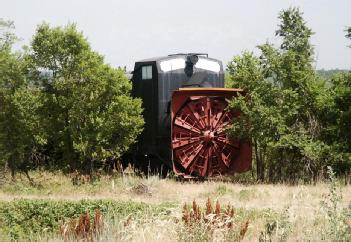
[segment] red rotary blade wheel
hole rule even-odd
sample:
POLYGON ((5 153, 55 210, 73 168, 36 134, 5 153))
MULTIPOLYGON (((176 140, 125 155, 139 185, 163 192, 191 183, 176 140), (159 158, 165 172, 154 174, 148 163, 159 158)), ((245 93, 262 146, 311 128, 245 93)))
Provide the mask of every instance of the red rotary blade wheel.
POLYGON ((196 97, 189 97, 187 101, 180 108, 173 118, 172 141, 173 155, 173 159, 176 166, 183 170, 184 174, 202 177, 228 174, 232 169, 233 163, 240 152, 240 141, 229 139, 225 132, 225 128, 235 116, 240 115, 226 111, 227 103, 224 97, 218 97, 198 96, 196 97))

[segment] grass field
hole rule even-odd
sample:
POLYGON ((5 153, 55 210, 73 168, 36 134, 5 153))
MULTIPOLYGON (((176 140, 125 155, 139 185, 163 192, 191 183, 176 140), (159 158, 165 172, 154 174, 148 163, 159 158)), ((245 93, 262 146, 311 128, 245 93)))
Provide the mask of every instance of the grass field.
POLYGON ((35 172, 30 174, 35 184, 30 184, 26 177, 18 176, 17 181, 0 185, 0 241, 17 240, 48 241, 59 241, 77 239, 100 241, 262 241, 351 241, 351 187, 339 184, 335 179, 315 185, 305 185, 291 186, 282 184, 274 185, 258 184, 248 185, 219 181, 193 182, 195 181, 180 182, 173 179, 162 179, 155 177, 143 178, 131 175, 102 176, 93 180, 86 177, 65 176, 61 173, 35 172), (90 234, 80 234, 73 227, 78 225, 80 214, 90 213, 90 234), (93 229, 97 209, 102 214, 101 225, 98 232, 93 229), (234 208, 233 214, 226 213, 228 204, 234 208), (63 235, 61 230, 65 225, 68 233, 63 235))

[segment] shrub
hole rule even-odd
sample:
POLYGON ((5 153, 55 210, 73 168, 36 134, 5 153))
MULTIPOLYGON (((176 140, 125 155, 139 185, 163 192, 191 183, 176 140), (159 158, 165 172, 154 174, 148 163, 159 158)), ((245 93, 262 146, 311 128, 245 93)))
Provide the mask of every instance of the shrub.
POLYGON ((146 213, 147 214, 160 213, 165 211, 170 206, 165 204, 158 206, 154 206, 130 201, 96 200, 64 201, 40 200, 34 200, 22 199, 17 201, 5 202, 0 202, 0 233, 6 234, 9 238, 17 240, 30 237, 38 233, 49 233, 58 230, 59 226, 61 225, 69 219, 79 218, 81 214, 89 214, 90 217, 94 216, 95 210, 99 210, 104 216, 112 219, 118 217, 124 217, 131 214, 134 216, 140 216, 146 213))

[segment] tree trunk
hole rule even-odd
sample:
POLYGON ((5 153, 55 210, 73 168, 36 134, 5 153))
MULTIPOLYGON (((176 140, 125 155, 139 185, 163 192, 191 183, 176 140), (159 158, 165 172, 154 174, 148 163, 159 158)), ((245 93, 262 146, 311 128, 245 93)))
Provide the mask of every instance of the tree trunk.
POLYGON ((15 157, 12 153, 9 158, 8 165, 9 168, 11 173, 11 179, 12 181, 16 181, 15 174, 16 168, 15 161, 15 157))
POLYGON ((265 171, 264 156, 265 151, 261 146, 260 149, 259 153, 260 159, 260 179, 263 183, 265 179, 265 171))
POLYGON ((257 176, 258 181, 264 182, 264 163, 263 159, 262 152, 259 151, 258 145, 256 141, 254 141, 255 155, 256 160, 257 176))
POLYGON ((65 110, 65 143, 64 156, 67 163, 70 164, 72 170, 82 169, 79 166, 78 162, 75 158, 74 160, 74 153, 73 142, 70 131, 69 126, 69 117, 68 110, 65 110))

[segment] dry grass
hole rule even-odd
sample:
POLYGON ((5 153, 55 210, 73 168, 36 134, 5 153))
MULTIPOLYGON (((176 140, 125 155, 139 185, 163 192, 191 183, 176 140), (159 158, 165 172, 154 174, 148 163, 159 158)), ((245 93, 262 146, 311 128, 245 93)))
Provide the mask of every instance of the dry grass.
MULTIPOLYGON (((212 181, 200 182, 179 182, 172 179, 160 179, 156 177, 143 178, 131 176, 119 177, 103 176, 97 181, 76 186, 73 185, 70 177, 64 176, 60 173, 51 174, 53 173, 41 172, 43 173, 33 173, 32 176, 37 185, 36 187, 31 187, 25 177, 19 177, 16 184, 8 184, 0 187, 0 200, 9 200, 21 198, 26 198, 35 199, 40 198, 72 200, 91 199, 102 199, 106 198, 111 199, 140 201, 155 204, 163 202, 168 202, 182 204, 195 199, 201 203, 205 203, 208 197, 215 200, 219 199, 225 203, 230 203, 237 207, 249 209, 255 208, 259 209, 266 208, 277 210, 283 210, 288 206, 304 213, 316 209, 319 205, 322 195, 328 192, 328 185, 324 183, 313 185, 307 185, 291 186, 282 184, 272 185, 261 184, 255 185, 245 185, 212 181)), ((343 195, 342 204, 347 206, 351 199, 351 186, 341 186, 340 188, 343 195)))
MULTIPOLYGON (((275 241, 283 240, 290 241, 318 240, 322 239, 323 229, 328 226, 327 213, 321 204, 330 191, 327 184, 289 186, 284 184, 270 185, 261 184, 255 185, 245 185, 216 181, 194 182, 179 182, 172 179, 160 179, 156 177, 143 178, 132 176, 102 176, 99 180, 87 182, 78 186, 72 185, 72 178, 58 173, 37 172, 31 174, 37 185, 32 188, 24 178, 18 178, 17 184, 7 184, 0 187, 0 200, 10 200, 21 198, 37 199, 41 198, 59 200, 99 199, 110 199, 141 202, 152 204, 158 204, 168 202, 175 204, 175 209, 165 217, 144 217, 137 220, 131 220, 127 217, 123 220, 104 221, 104 232, 101 241, 113 241, 117 239, 121 241, 166 241, 189 240, 183 233, 188 233, 181 222, 183 204, 196 200, 198 204, 207 204, 209 198, 213 201, 219 201, 223 204, 231 204, 235 210, 235 222, 240 227, 239 231, 245 230, 243 241, 267 241, 271 239, 275 241)), ((338 201, 339 210, 347 208, 351 202, 351 187, 339 185, 338 192, 343 195, 338 201)), ((200 236, 190 240, 197 241, 212 239, 206 235, 206 227, 199 226, 198 231, 192 231, 200 236)), ((222 232, 222 237, 217 235, 218 240, 226 241, 234 237, 226 237, 222 232)), ((204 211, 209 210, 215 214, 215 206, 211 204, 211 209, 208 205, 204 211)), ((45 236, 41 240, 48 240, 45 236)), ((51 241, 56 237, 50 237, 51 241)), ((60 240, 60 236, 55 239, 60 240)))

